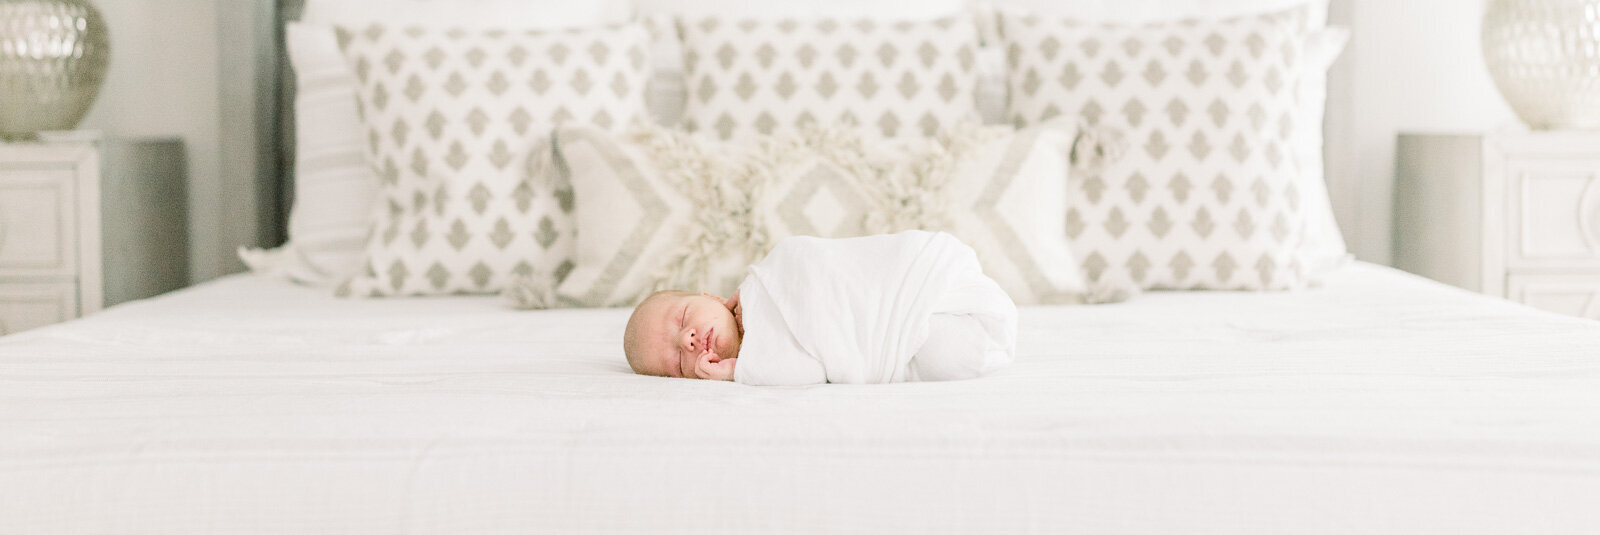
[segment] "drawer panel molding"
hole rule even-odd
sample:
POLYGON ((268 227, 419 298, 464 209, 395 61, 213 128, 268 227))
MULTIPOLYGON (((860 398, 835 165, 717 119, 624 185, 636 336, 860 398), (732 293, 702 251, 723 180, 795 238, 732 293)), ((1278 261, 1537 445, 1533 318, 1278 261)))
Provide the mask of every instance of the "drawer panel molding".
POLYGON ((172 138, 102 138, 97 134, 78 132, 73 135, 38 141, 0 142, 0 335, 78 318, 117 303, 148 297, 188 285, 188 259, 186 158, 181 139, 172 138))
POLYGON ((75 199, 74 177, 70 170, 30 170, 8 169, 0 172, 0 276, 20 275, 25 276, 73 275, 76 268, 76 250, 74 205, 75 199))
POLYGON ((0 283, 0 336, 72 319, 78 315, 76 285, 72 283, 40 284, 16 283, 0 283))
POLYGON ((1514 193, 1512 210, 1516 213, 1511 265, 1534 266, 1566 265, 1571 262, 1600 265, 1600 229, 1593 228, 1597 219, 1595 211, 1600 210, 1600 161, 1586 162, 1559 169, 1556 165, 1531 165, 1514 176, 1514 193))
POLYGON ((1548 311, 1600 320, 1600 276, 1589 274, 1514 274, 1508 277, 1508 289, 1512 300, 1548 311))
POLYGON ((1477 134, 1403 133, 1397 144, 1394 251, 1395 267, 1450 284, 1559 313, 1600 319, 1600 131, 1538 131, 1510 127, 1477 134))

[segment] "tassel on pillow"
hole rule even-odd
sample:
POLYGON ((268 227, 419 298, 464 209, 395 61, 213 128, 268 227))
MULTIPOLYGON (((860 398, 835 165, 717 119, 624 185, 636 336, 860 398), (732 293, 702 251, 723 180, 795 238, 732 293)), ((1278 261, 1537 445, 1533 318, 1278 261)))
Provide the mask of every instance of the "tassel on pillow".
POLYGON ((506 288, 501 292, 501 297, 511 308, 519 310, 535 310, 553 308, 554 304, 554 281, 548 275, 537 273, 531 274, 513 274, 508 281, 506 288))
POLYGON ((1127 142, 1121 131, 1112 128, 1080 124, 1078 138, 1074 141, 1071 151, 1071 161, 1075 170, 1091 174, 1099 171, 1107 165, 1120 159, 1127 147, 1127 142))

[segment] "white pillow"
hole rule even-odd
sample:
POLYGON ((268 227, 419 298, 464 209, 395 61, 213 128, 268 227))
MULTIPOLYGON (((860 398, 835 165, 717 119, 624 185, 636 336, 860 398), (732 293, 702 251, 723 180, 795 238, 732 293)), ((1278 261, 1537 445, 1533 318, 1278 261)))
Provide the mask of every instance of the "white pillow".
POLYGON ((1298 118, 1298 85, 1304 77, 1305 10, 1299 9, 1218 21, 1189 21, 1140 25, 1090 24, 1072 19, 1001 15, 999 32, 1008 57, 1009 116, 1021 127, 1064 114, 1124 132, 1129 146, 1124 156, 1095 173, 1073 179, 1066 230, 1090 280, 1129 280, 1143 289, 1273 290, 1298 288, 1306 282, 1299 248, 1306 226, 1301 212, 1303 183, 1294 149, 1298 118))
POLYGON ((1328 27, 1312 31, 1306 42, 1306 63, 1301 82, 1296 124, 1297 130, 1294 148, 1302 174, 1300 190, 1306 225, 1305 238, 1300 248, 1303 263, 1312 282, 1316 282, 1322 275, 1347 263, 1352 259, 1335 217, 1327 185, 1323 141, 1323 126, 1327 97, 1327 72, 1347 44, 1350 34, 1348 28, 1328 27))
MULTIPOLYGON (((794 2, 752 2, 744 0, 634 0, 633 8, 640 17, 657 22, 662 29, 672 27, 671 21, 681 18, 702 18, 710 16, 765 19, 782 18, 804 20, 836 18, 883 20, 924 20, 973 13, 965 0, 938 0, 910 3, 899 0, 837 0, 794 2)), ((663 31, 657 33, 652 49, 653 64, 655 68, 648 97, 652 117, 659 125, 676 126, 681 121, 686 95, 682 43, 674 32, 663 31)), ((989 84, 995 93, 980 93, 980 104, 994 104, 984 110, 994 110, 994 122, 998 122, 1004 101, 1003 85, 989 84)), ((985 77, 997 81, 1002 72, 998 62, 987 63, 980 60, 980 67, 995 67, 983 73, 985 77)))
MULTIPOLYGON (((1350 257, 1331 205, 1326 182, 1323 153, 1323 126, 1327 88, 1326 71, 1342 52, 1349 37, 1349 29, 1325 27, 1329 2, 1325 0, 996 0, 993 5, 1014 13, 1068 18, 1088 23, 1113 23, 1140 24, 1189 19, 1212 21, 1281 11, 1293 8, 1305 9, 1305 25, 1310 33, 1305 46, 1306 67, 1300 89, 1294 151, 1300 161, 1302 208, 1306 224, 1306 237, 1299 249, 1303 264, 1313 282, 1320 275, 1349 261, 1350 257)), ((995 9, 980 9, 978 18, 986 45, 998 40, 995 9)), ((992 116, 989 108, 984 108, 986 120, 992 116)), ((989 46, 988 50, 996 54, 999 47, 989 46)))
POLYGON ((401 26, 420 26, 438 28, 486 29, 492 28, 517 29, 559 28, 623 22, 632 17, 631 1, 626 0, 562 1, 540 0, 306 0, 300 21, 307 24, 360 26, 373 23, 401 26))
POLYGON ((379 296, 501 292, 512 277, 544 277, 551 286, 571 267, 571 191, 546 179, 551 151, 547 141, 551 127, 564 121, 616 128, 643 119, 649 36, 643 25, 630 23, 603 27, 547 30, 442 30, 374 25, 338 29, 339 40, 357 81, 367 163, 379 174, 379 210, 365 248, 362 268, 337 290, 340 295, 379 296))
POLYGON ((1217 20, 1279 11, 1304 6, 1308 8, 1306 22, 1311 29, 1326 24, 1328 0, 991 0, 995 6, 1047 16, 1060 17, 1095 23, 1146 23, 1186 19, 1217 20))
POLYGON ((953 234, 975 249, 983 268, 1020 305, 1080 303, 1089 298, 1079 265, 1062 233, 1068 177, 1072 177, 1071 154, 1079 135, 1076 126, 1062 122, 1015 130, 1008 126, 958 127, 941 132, 937 137, 912 143, 907 150, 894 154, 892 187, 882 195, 884 209, 868 216, 867 232, 872 234, 891 233, 909 229, 944 231, 953 234))
POLYGON ((575 192, 579 233, 575 269, 556 289, 556 301, 565 306, 631 306, 651 291, 669 288, 712 291, 726 296, 744 279, 746 266, 759 260, 778 240, 793 235, 848 237, 918 228, 949 231, 974 247, 986 271, 1020 304, 1077 302, 1085 287, 1061 231, 1068 157, 1075 130, 1055 125, 1014 132, 1009 127, 958 126, 933 139, 906 145, 868 139, 860 129, 807 129, 735 142, 721 142, 651 126, 618 137, 589 127, 560 128, 556 137, 575 192))
POLYGON ((332 25, 364 26, 373 23, 441 28, 556 28, 620 22, 632 15, 626 0, 577 2, 518 0, 308 0, 300 21, 286 24, 285 42, 297 86, 294 108, 296 138, 294 174, 295 192, 289 217, 287 242, 273 254, 247 253, 240 255, 253 270, 280 272, 296 282, 326 286, 347 279, 358 267, 372 222, 371 209, 378 196, 378 181, 362 160, 363 133, 356 111, 355 82, 335 40, 332 25))
POLYGON ((330 29, 290 22, 285 29, 286 46, 296 78, 295 117, 294 199, 288 220, 288 240, 279 250, 285 256, 281 266, 291 280, 311 284, 331 284, 348 276, 357 267, 371 222, 372 207, 377 197, 378 185, 363 158, 360 122, 356 109, 355 83, 330 29))
POLYGON ((682 125, 691 132, 709 132, 722 139, 735 139, 816 124, 866 127, 864 132, 885 138, 930 136, 945 127, 978 120, 976 96, 978 49, 977 29, 969 17, 958 16, 929 20, 876 21, 868 19, 743 19, 717 16, 679 19, 678 30, 683 42, 688 93, 682 125))
POLYGON ((712 16, 746 19, 750 18, 769 19, 793 19, 810 20, 826 18, 842 18, 879 20, 930 19, 954 15, 966 10, 966 0, 926 0, 915 2, 900 0, 826 0, 753 2, 748 0, 633 0, 634 8, 642 15, 666 15, 679 17, 700 18, 712 16))

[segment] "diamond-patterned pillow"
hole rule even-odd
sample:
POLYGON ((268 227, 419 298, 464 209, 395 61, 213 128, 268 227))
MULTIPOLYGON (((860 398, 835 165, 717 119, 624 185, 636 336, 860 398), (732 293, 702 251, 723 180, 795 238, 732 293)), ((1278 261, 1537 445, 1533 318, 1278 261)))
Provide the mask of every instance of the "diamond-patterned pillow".
POLYGON ((259 273, 276 272, 298 283, 331 287, 348 279, 360 266, 372 217, 371 207, 378 197, 378 181, 362 160, 365 135, 356 111, 356 83, 337 41, 333 25, 362 26, 375 22, 405 26, 418 25, 443 29, 462 27, 539 29, 601 24, 629 20, 627 0, 576 2, 560 0, 474 0, 469 10, 455 2, 368 0, 306 0, 299 21, 285 24, 283 41, 294 76, 294 149, 292 164, 293 200, 287 223, 287 241, 274 251, 243 251, 240 258, 259 273))
POLYGON ((1070 183, 1066 222, 1068 234, 1090 280, 1128 280, 1145 289, 1265 290, 1299 288, 1305 281, 1297 249, 1304 232, 1297 164, 1293 153, 1297 86, 1302 76, 1305 10, 1297 10, 1217 21, 1186 21, 1135 26, 1082 24, 1069 20, 1000 15, 1002 42, 1008 58, 1009 117, 1020 127, 1061 115, 1078 116, 1092 124, 1122 130, 1129 145, 1124 157, 1070 183))
POLYGON ((381 196, 361 271, 336 290, 341 295, 377 296, 499 292, 513 275, 561 278, 572 265, 571 191, 543 177, 543 168, 550 163, 549 133, 555 122, 584 122, 613 129, 645 116, 643 93, 647 71, 647 30, 638 24, 568 30, 439 30, 389 27, 339 28, 337 35, 358 83, 358 108, 366 132, 365 158, 380 180, 381 196))
POLYGON ((821 20, 735 20, 713 17, 678 21, 683 44, 685 81, 688 91, 682 124, 689 130, 711 132, 721 139, 740 138, 815 124, 867 126, 872 135, 890 138, 928 136, 946 127, 977 119, 977 29, 967 18, 953 17, 925 21, 821 20))
POLYGON ((975 249, 985 274, 996 280, 1018 305, 1082 303, 1087 287, 1078 264, 1061 232, 1065 206, 1066 178, 1070 177, 1070 155, 1079 131, 1069 123, 1060 122, 1016 130, 1007 126, 977 127, 959 126, 893 154, 893 159, 877 166, 887 170, 887 180, 860 173, 855 178, 879 188, 877 209, 868 214, 866 230, 872 234, 918 229, 950 232, 975 249))
POLYGON ((646 125, 619 137, 587 126, 557 129, 558 151, 575 191, 579 236, 576 268, 556 289, 557 302, 565 306, 630 306, 653 290, 670 288, 713 291, 727 296, 743 280, 748 265, 759 260, 780 239, 794 235, 849 237, 915 228, 950 231, 974 247, 987 272, 1021 304, 1075 302, 1085 289, 1061 230, 1069 152, 1075 130, 1055 125, 1014 132, 1011 128, 961 125, 930 139, 906 145, 865 136, 863 129, 804 129, 728 143, 646 125))

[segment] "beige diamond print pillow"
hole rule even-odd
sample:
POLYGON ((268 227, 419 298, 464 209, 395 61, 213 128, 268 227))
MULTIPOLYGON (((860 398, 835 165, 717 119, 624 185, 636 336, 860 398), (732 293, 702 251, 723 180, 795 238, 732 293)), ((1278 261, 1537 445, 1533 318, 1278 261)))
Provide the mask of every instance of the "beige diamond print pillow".
POLYGON ((584 123, 615 129, 644 115, 647 31, 635 24, 585 29, 517 31, 433 30, 377 26, 338 29, 338 39, 358 81, 358 107, 366 134, 365 158, 381 181, 380 206, 359 273, 338 288, 340 295, 381 296, 500 292, 512 276, 545 277, 551 286, 572 268, 572 193, 568 186, 543 175, 551 162, 550 131, 557 122, 584 123))
POLYGON ((713 17, 678 21, 685 55, 685 77, 688 93, 682 124, 690 131, 709 132, 721 139, 742 138, 810 125, 866 127, 870 135, 887 138, 928 136, 961 122, 977 120, 977 30, 966 18, 954 17, 927 21, 819 20, 738 20, 713 17))
POLYGON ((1296 251, 1305 228, 1297 183, 1299 173, 1291 150, 1295 131, 1296 86, 1302 78, 1303 10, 1218 21, 1187 21, 1140 26, 1095 25, 1031 16, 1001 16, 1002 42, 1008 59, 1009 116, 1018 127, 1060 116, 1076 116, 1092 124, 1122 131, 1128 147, 1122 157, 1096 172, 1070 181, 1065 229, 1091 280, 1130 281, 1144 289, 1278 290, 1302 286, 1304 277, 1296 251))
POLYGON ((557 304, 568 307, 632 307, 652 291, 671 288, 713 291, 726 297, 736 286, 748 259, 760 253, 766 242, 749 208, 763 164, 746 153, 708 150, 686 134, 640 123, 639 128, 617 135, 592 127, 564 127, 557 130, 558 155, 569 172, 577 201, 576 217, 580 228, 575 270, 554 289, 557 304))
POLYGON ((1014 133, 1011 128, 969 125, 954 127, 924 141, 905 143, 868 139, 859 128, 804 129, 737 142, 721 142, 647 125, 618 136, 590 127, 560 128, 557 134, 559 152, 575 189, 579 227, 577 267, 555 290, 558 302, 566 306, 632 306, 651 291, 670 288, 731 293, 745 277, 747 265, 759 261, 778 240, 795 235, 850 237, 909 229, 947 230, 973 246, 986 271, 1020 304, 1079 302, 1085 287, 1061 230, 1067 155, 1075 135, 1071 128, 1041 127, 1014 133))

